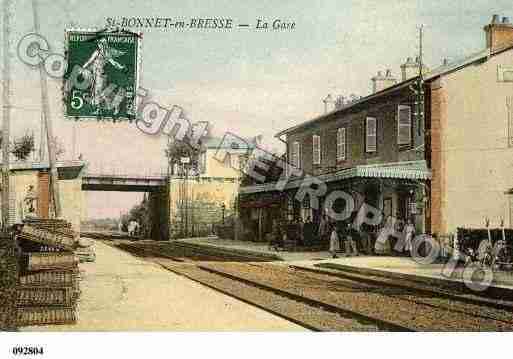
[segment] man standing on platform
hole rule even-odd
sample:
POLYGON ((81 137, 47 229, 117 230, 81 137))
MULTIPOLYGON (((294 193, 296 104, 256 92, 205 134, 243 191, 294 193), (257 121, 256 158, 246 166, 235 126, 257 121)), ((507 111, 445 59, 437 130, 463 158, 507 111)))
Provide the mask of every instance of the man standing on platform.
POLYGON ((355 238, 354 229, 352 228, 351 223, 348 223, 346 227, 345 234, 345 256, 349 256, 353 255, 358 256, 359 254, 357 248, 356 249, 355 238))
POLYGON ((337 232, 337 228, 335 224, 331 224, 331 230, 330 241, 329 250, 332 256, 332 258, 338 258, 337 254, 336 254, 340 249, 340 242, 339 237, 337 232))
POLYGON ((329 223, 328 222, 325 214, 324 213, 321 217, 319 227, 318 233, 320 242, 323 243, 324 243, 328 234, 329 229, 328 226, 329 223))

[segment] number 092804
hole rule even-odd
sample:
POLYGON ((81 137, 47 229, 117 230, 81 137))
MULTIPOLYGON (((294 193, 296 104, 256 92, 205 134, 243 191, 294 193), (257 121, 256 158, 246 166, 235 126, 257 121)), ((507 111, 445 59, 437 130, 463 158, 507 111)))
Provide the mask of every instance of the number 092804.
POLYGON ((20 346, 16 346, 12 348, 12 354, 15 355, 23 355, 21 356, 28 355, 43 355, 44 353, 43 347, 38 347, 20 346))

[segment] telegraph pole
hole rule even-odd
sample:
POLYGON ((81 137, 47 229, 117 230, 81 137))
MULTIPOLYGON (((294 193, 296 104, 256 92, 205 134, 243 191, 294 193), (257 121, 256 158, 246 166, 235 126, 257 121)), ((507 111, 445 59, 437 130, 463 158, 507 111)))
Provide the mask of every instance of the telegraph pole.
POLYGON ((3 70, 3 111, 2 134, 2 208, 2 231, 6 232, 9 225, 9 213, 10 207, 9 202, 10 198, 9 173, 9 159, 10 121, 10 37, 10 0, 3 0, 3 55, 4 59, 3 70))
POLYGON ((186 164, 185 169, 185 180, 184 184, 185 202, 185 237, 186 239, 189 235, 189 182, 188 184, 189 176, 189 170, 186 164))
POLYGON ((419 58, 420 68, 419 75, 422 80, 423 73, 422 75, 423 57, 423 25, 420 25, 419 30, 419 58))
POLYGON ((423 130, 422 126, 424 125, 424 93, 423 70, 423 31, 424 25, 420 25, 419 30, 419 70, 417 88, 418 90, 416 98, 416 103, 417 131, 419 136, 423 134, 423 130))
POLYGON ((44 121, 45 122, 43 114, 41 114, 40 119, 40 137, 39 156, 39 162, 43 163, 45 160, 45 156, 46 148, 45 150, 46 142, 45 138, 46 134, 45 125, 44 121))
MULTIPOLYGON (((55 141, 50 113, 48 97, 48 84, 44 68, 41 64, 39 67, 41 91, 42 114, 43 118, 44 128, 46 131, 46 137, 48 149, 48 155, 50 171, 50 197, 52 200, 55 218, 62 216, 58 185, 58 173, 56 165, 55 146, 55 141)), ((32 6, 34 22, 35 33, 39 33, 40 30, 37 7, 37 0, 32 0, 32 6)))

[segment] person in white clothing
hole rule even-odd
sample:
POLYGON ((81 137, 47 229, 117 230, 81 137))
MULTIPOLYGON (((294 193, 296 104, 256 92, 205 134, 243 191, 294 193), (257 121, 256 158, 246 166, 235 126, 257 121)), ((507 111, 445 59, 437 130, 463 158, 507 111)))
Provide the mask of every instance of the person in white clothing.
POLYGON ((411 255, 412 246, 412 242, 415 235, 415 227, 411 219, 408 219, 407 225, 406 226, 404 230, 405 232, 405 246, 404 250, 406 254, 411 255))
POLYGON ((385 226, 380 230, 379 234, 375 243, 375 247, 374 252, 377 254, 389 254, 391 251, 391 247, 389 239, 389 236, 394 233, 394 226, 395 222, 392 216, 387 218, 385 226))
POLYGON ((136 235, 136 232, 139 226, 139 224, 134 220, 133 220, 129 222, 128 227, 129 236, 132 237, 136 235))
POLYGON ((344 231, 345 239, 344 243, 345 247, 345 256, 350 256, 352 255, 357 256, 359 255, 354 238, 353 228, 352 228, 350 222, 347 226, 346 230, 344 231))
POLYGON ((338 258, 337 254, 336 254, 340 249, 340 243, 338 235, 336 230, 336 226, 334 224, 331 229, 330 241, 329 250, 332 255, 332 258, 338 258))

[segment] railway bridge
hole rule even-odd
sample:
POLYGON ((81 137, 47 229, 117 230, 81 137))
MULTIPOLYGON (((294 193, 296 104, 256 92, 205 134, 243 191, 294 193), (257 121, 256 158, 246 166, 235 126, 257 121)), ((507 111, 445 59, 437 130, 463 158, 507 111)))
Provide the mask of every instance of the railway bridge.
POLYGON ((132 192, 158 192, 167 186, 167 176, 163 174, 124 174, 91 172, 86 172, 82 177, 82 190, 87 191, 109 191, 132 192))
POLYGON ((169 201, 169 184, 168 177, 165 173, 147 174, 143 173, 135 174, 108 173, 90 172, 86 171, 82 176, 82 183, 81 187, 82 191, 105 191, 128 192, 144 192, 148 194, 152 216, 152 223, 151 238, 157 240, 169 240, 169 227, 170 217, 169 210, 170 206, 169 201))

